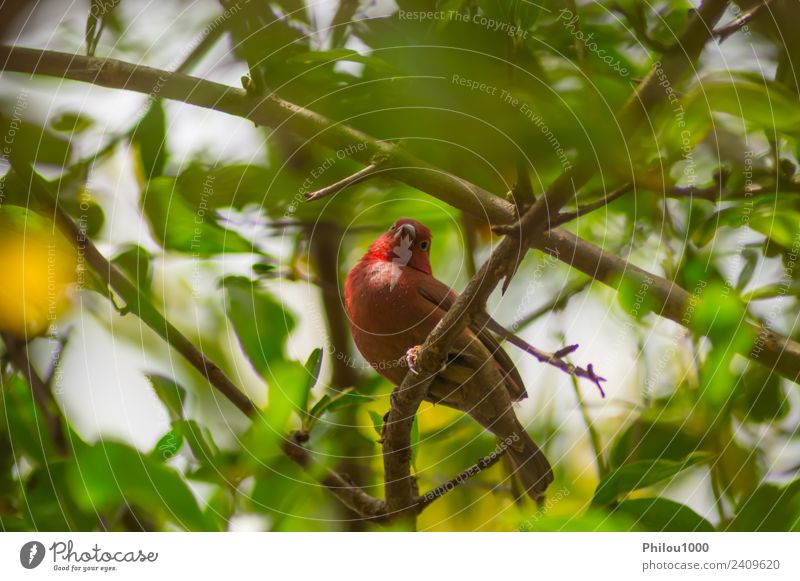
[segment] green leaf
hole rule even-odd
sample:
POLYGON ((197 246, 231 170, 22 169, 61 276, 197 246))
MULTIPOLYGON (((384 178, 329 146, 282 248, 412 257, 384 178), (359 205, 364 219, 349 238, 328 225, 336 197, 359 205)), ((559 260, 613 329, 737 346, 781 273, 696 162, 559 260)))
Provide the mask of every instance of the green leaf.
POLYGON ((85 30, 85 34, 86 52, 87 56, 94 56, 99 40, 107 22, 110 18, 114 9, 117 7, 121 0, 91 0, 89 13, 87 19, 85 30))
POLYGON ((791 531, 800 532, 800 478, 783 487, 767 483, 760 486, 741 502, 733 519, 726 530, 747 532, 760 531, 774 531, 778 532, 791 531))
POLYGON ((796 97, 778 83, 771 82, 755 76, 751 77, 741 73, 733 75, 727 74, 725 78, 717 79, 705 79, 695 88, 690 97, 706 104, 714 111, 727 113, 741 118, 759 128, 790 132, 800 129, 800 103, 796 97))
POLYGON ((372 421, 374 430, 378 434, 379 438, 383 436, 383 416, 377 412, 373 410, 368 410, 369 415, 372 421))
POLYGON ((290 64, 329 64, 341 61, 348 61, 360 63, 373 68, 378 72, 382 72, 391 75, 397 75, 402 74, 400 70, 379 58, 367 55, 363 55, 354 50, 345 48, 339 48, 325 51, 314 51, 301 53, 291 57, 286 62, 290 64))
POLYGON ((648 531, 669 532, 713 532, 714 528, 709 522, 687 506, 662 498, 642 498, 638 499, 624 500, 614 508, 614 514, 624 514, 635 522, 638 528, 648 531))
POLYGON ((149 454, 152 459, 163 461, 167 461, 177 454, 182 446, 184 441, 182 432, 173 428, 161 437, 149 454))
POLYGON ((610 514, 606 511, 591 507, 582 514, 551 516, 544 512, 538 512, 528 519, 521 521, 518 526, 520 531, 528 532, 624 532, 636 530, 635 522, 623 513, 614 512, 610 514))
POLYGON ((778 283, 764 286, 742 295, 742 300, 746 302, 771 299, 784 296, 796 296, 800 295, 800 283, 794 282, 790 284, 778 283))
POLYGON ((186 396, 186 390, 173 380, 167 377, 154 374, 150 374, 146 376, 160 400, 164 403, 173 421, 183 418, 184 413, 184 404, 186 396))
POLYGON ((222 279, 221 286, 225 289, 227 300, 227 315, 233 326, 240 344, 256 372, 262 377, 266 378, 270 363, 285 359, 285 342, 295 327, 294 317, 266 292, 247 278, 235 276, 222 279))
POLYGON ((653 419, 640 418, 635 421, 616 438, 609 456, 610 465, 617 467, 634 462, 648 459, 653 460, 666 460, 679 461, 701 448, 701 438, 689 432, 687 423, 685 419, 675 421, 669 420, 663 416, 657 416, 653 419))
POLYGON ((310 431, 319 419, 326 413, 330 413, 348 406, 365 404, 371 402, 373 398, 355 392, 354 388, 350 387, 342 390, 334 396, 326 394, 321 397, 314 405, 307 415, 304 424, 304 431, 310 431))
POLYGON ((309 487, 306 483, 308 478, 298 466, 284 456, 278 456, 270 460, 267 468, 260 470, 255 477, 255 483, 251 492, 246 499, 248 508, 257 512, 269 514, 275 519, 278 527, 281 521, 291 515, 297 514, 297 505, 308 501, 309 487))
POLYGON ((56 131, 74 134, 79 134, 91 127, 95 123, 92 119, 80 113, 74 112, 65 112, 50 121, 50 127, 56 131))
POLYGON ((216 530, 216 523, 207 519, 200 509, 196 500, 186 483, 177 472, 124 444, 111 441, 100 441, 96 445, 83 447, 77 450, 69 471, 68 480, 73 496, 81 507, 86 511, 116 512, 123 503, 135 505, 146 514, 168 520, 187 530, 216 530))
POLYGON ((218 464, 217 459, 219 453, 219 449, 214 441, 211 433, 206 427, 202 426, 195 420, 178 420, 173 423, 173 428, 188 443, 193 454, 197 461, 214 469, 215 473, 221 476, 221 470, 218 464))
POLYGON ((202 207, 192 208, 175 187, 175 178, 159 177, 149 182, 142 199, 145 214, 150 224, 153 235, 165 249, 174 250, 198 257, 204 257, 224 253, 252 253, 257 251, 252 244, 246 241, 234 232, 221 227, 217 222, 215 216, 202 207))
POLYGON ((759 253, 751 249, 747 249, 742 253, 745 263, 738 277, 736 285, 737 290, 742 291, 751 280, 756 268, 758 261, 759 253))
POLYGON ((128 244, 112 259, 112 263, 123 271, 133 283, 141 289, 146 295, 149 291, 152 277, 151 256, 147 250, 136 244, 128 244))
POLYGON ((279 193, 268 190, 273 178, 269 171, 261 166, 244 164, 236 164, 216 166, 209 166, 198 163, 192 163, 178 175, 177 184, 182 196, 198 207, 202 204, 210 209, 225 207, 241 208, 248 204, 263 206, 279 193))
POLYGON ((67 482, 68 466, 64 460, 52 461, 45 467, 35 469, 26 479, 24 485, 24 513, 29 523, 28 530, 45 531, 63 531, 68 530, 87 531, 95 529, 97 525, 96 515, 90 510, 78 506, 69 493, 67 482))
POLYGON ((748 364, 748 367, 736 383, 736 390, 731 410, 741 419, 756 422, 772 422, 784 418, 789 411, 789 403, 782 387, 780 376, 764 366, 756 364, 748 364))
POLYGON ((245 440, 247 448, 258 458, 280 454, 280 448, 290 428, 289 421, 292 413, 296 413, 303 417, 304 409, 300 406, 306 396, 305 383, 307 376, 307 372, 301 364, 290 361, 271 362, 267 379, 269 390, 267 407, 263 409, 246 433, 245 440))
POLYGON ((306 410, 308 405, 308 401, 311 391, 318 381, 321 370, 323 359, 323 350, 320 348, 315 348, 309 356, 305 364, 305 368, 308 374, 304 392, 305 396, 302 402, 301 409, 306 410))
POLYGON ((592 503, 596 505, 612 503, 618 496, 640 489, 648 487, 675 476, 681 472, 706 460, 708 456, 702 453, 694 453, 682 461, 678 462, 667 460, 645 460, 622 466, 613 471, 598 484, 592 503))
POLYGON ((71 156, 71 145, 68 139, 53 133, 37 125, 22 120, 27 114, 27 101, 0 102, 3 110, 13 109, 11 117, 0 113, 0 135, 4 136, 3 148, 7 156, 15 156, 27 162, 52 165, 61 167, 67 165, 71 156))
POLYGON ((15 456, 22 456, 34 464, 45 464, 56 453, 48 431, 41 413, 33 400, 30 388, 26 382, 17 376, 5 382, 0 400, 0 418, 6 423, 5 432, 13 435, 9 442, 12 446, 15 456))
POLYGON ((166 119, 164 109, 160 100, 152 100, 147 112, 137 125, 132 134, 132 140, 137 145, 139 159, 145 181, 162 175, 167 161, 168 153, 166 125, 166 119))

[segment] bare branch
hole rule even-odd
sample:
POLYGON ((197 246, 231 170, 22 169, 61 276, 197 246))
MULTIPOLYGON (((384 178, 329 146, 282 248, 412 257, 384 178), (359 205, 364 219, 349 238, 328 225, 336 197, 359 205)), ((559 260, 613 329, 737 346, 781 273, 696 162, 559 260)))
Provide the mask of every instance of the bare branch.
POLYGON ((366 180, 378 171, 382 164, 379 160, 370 164, 353 174, 335 183, 314 192, 306 193, 305 196, 307 202, 312 202, 340 192, 345 189, 351 186, 366 180))
POLYGON ((568 375, 587 379, 596 385, 604 398, 605 394, 601 384, 605 379, 596 374, 591 363, 585 368, 576 366, 562 359, 577 350, 578 345, 571 345, 554 353, 550 353, 539 349, 531 345, 516 335, 510 332, 484 312, 478 312, 473 315, 474 322, 487 328, 491 331, 534 357, 539 361, 550 365, 559 369, 568 375))
POLYGON ((379 522, 388 522, 385 502, 370 495, 343 475, 337 472, 318 466, 311 454, 302 444, 307 440, 307 435, 296 432, 284 441, 283 448, 284 453, 293 461, 311 474, 345 505, 362 518, 379 522), (323 475, 319 477, 321 471, 323 475))
POLYGON ((606 206, 631 191, 634 183, 628 182, 611 191, 602 198, 596 201, 577 207, 573 212, 562 212, 555 218, 553 226, 558 226, 567 223, 603 207, 606 206))
POLYGON ((743 29, 765 9, 769 7, 773 0, 764 0, 749 10, 741 14, 728 24, 714 30, 714 35, 722 42, 735 33, 743 29))
POLYGON ((416 505, 418 511, 422 511, 433 502, 464 483, 471 478, 492 466, 502 459, 506 448, 497 448, 474 464, 443 484, 433 489, 418 497, 416 505))

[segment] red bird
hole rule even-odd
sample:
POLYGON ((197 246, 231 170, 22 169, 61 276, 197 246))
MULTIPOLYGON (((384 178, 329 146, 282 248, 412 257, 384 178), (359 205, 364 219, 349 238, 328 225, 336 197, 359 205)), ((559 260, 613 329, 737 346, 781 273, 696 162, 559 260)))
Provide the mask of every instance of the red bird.
MULTIPOLYGON (((421 344, 457 298, 456 293, 433 276, 429 258, 432 232, 422 224, 412 219, 400 219, 373 243, 348 276, 345 289, 346 306, 355 343, 361 353, 374 369, 396 385, 400 385, 408 369, 408 351, 421 344)), ((510 358, 487 329, 473 325, 464 330, 457 338, 446 359, 445 367, 439 372, 431 385, 426 399, 434 403, 447 405, 468 414, 498 437, 513 463, 516 475, 527 493, 534 499, 540 498, 553 479, 551 467, 544 454, 526 432, 514 413, 513 403, 527 397, 522 379, 510 358)))

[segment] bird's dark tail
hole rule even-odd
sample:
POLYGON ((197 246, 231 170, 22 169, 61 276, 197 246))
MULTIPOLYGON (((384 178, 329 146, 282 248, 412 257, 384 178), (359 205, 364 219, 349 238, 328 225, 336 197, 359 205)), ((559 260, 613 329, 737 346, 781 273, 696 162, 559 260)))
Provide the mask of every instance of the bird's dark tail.
POLYGON ((500 445, 505 447, 514 469, 514 475, 520 483, 523 489, 532 499, 537 500, 543 496, 547 488, 553 481, 552 469, 545 455, 517 420, 515 430, 500 441, 500 445))

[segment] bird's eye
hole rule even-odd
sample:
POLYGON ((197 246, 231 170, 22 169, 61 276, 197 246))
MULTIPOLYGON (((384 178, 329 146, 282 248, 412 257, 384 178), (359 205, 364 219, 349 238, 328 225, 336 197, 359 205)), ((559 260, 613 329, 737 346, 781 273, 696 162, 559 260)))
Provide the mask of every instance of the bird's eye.
POLYGON ((427 251, 429 247, 429 242, 427 241, 423 241, 420 243, 420 247, 423 251, 427 251))

